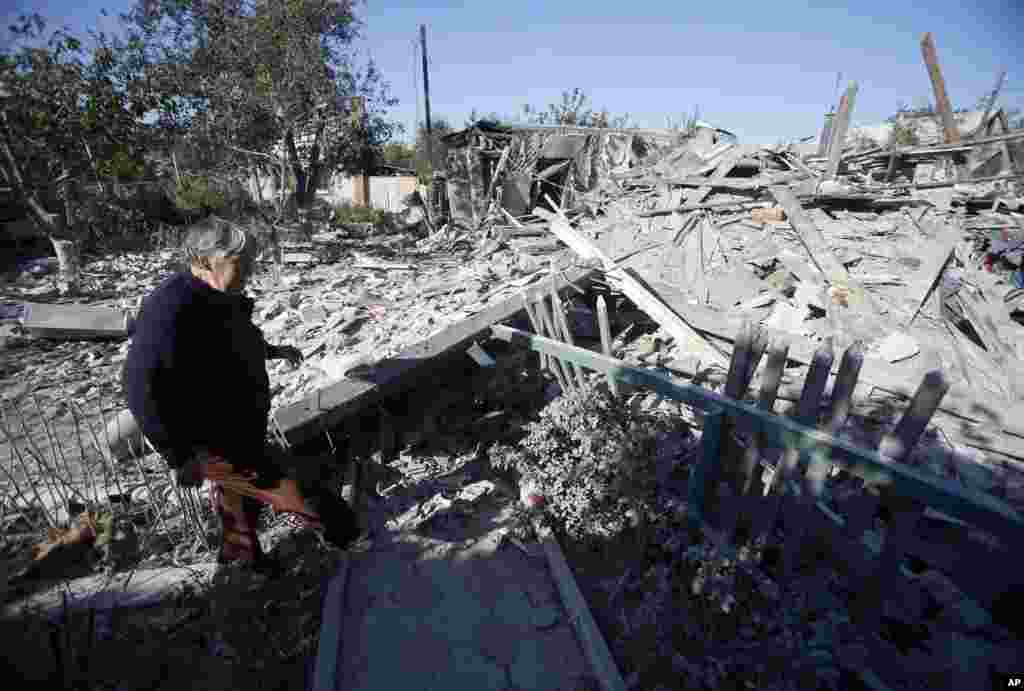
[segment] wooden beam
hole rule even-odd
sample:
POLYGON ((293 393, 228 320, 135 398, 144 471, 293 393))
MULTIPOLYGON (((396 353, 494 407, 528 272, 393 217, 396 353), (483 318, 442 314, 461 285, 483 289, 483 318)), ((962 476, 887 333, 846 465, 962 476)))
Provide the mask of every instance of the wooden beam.
POLYGON ((844 143, 849 126, 858 88, 857 82, 850 82, 846 92, 842 98, 835 118, 831 135, 831 141, 829 151, 829 161, 824 180, 831 180, 836 177, 844 143))
POLYGON ((684 206, 702 203, 711 192, 715 183, 722 183, 725 177, 729 174, 746 152, 746 148, 736 145, 732 149, 727 152, 718 165, 711 177, 706 184, 697 189, 689 192, 684 203, 684 206))
POLYGON ((961 233, 950 232, 948 230, 936 239, 935 245, 930 244, 924 248, 925 255, 920 268, 911 279, 907 292, 909 299, 914 303, 914 311, 909 321, 908 326, 913 323, 938 284, 947 265, 952 257, 957 245, 960 241, 961 233))
MULTIPOLYGON (((610 324, 606 301, 604 295, 597 295, 596 304, 599 328, 603 354, 608 357, 613 357, 611 333, 610 330, 610 324)), ((617 398, 619 394, 617 383, 614 377, 610 376, 608 378, 609 388, 613 396, 617 398)))
MULTIPOLYGON (((840 304, 836 298, 829 300, 826 307, 833 327, 839 337, 844 322, 853 318, 860 320, 866 319, 870 331, 884 330, 884 325, 877 308, 866 291, 847 271, 844 265, 835 257, 821 231, 804 211, 800 203, 788 187, 779 186, 770 188, 773 195, 785 211, 789 222, 796 232, 814 264, 833 288, 839 288, 846 294, 845 306, 840 304)), ((844 338, 841 347, 849 345, 844 338)))
POLYGON ((773 186, 770 191, 785 211, 788 220, 798 235, 812 262, 815 266, 830 283, 837 285, 846 285, 850 278, 846 269, 831 251, 825 238, 821 231, 804 211, 800 203, 789 188, 780 186, 773 186))
POLYGON ((494 324, 514 317, 522 311, 524 299, 531 303, 550 293, 552 284, 560 286, 559 291, 569 290, 570 286, 564 281, 578 282, 588 278, 595 270, 574 268, 565 272, 565 277, 560 276, 547 278, 481 312, 451 326, 440 333, 408 348, 394 358, 380 362, 365 379, 344 379, 326 386, 308 395, 302 400, 274 411, 273 418, 281 432, 294 445, 318 436, 325 429, 329 429, 346 417, 364 409, 369 405, 412 384, 419 377, 428 373, 444 358, 464 347, 494 324))
POLYGON ((977 129, 970 134, 974 135, 979 133, 985 128, 991 112, 1005 81, 1007 72, 1004 68, 998 75, 993 89, 986 101, 986 105, 977 129))
MULTIPOLYGON (((620 281, 622 285, 622 292, 636 305, 653 319, 680 344, 684 344, 694 338, 706 340, 682 318, 666 305, 648 288, 640 281, 632 270, 616 266, 612 259, 601 250, 596 244, 570 225, 563 217, 551 213, 544 209, 536 208, 532 213, 549 221, 551 231, 583 259, 598 259, 604 265, 606 275, 620 281)), ((708 352, 712 360, 723 366, 728 366, 728 360, 709 343, 708 352)))
POLYGON ((660 372, 633 367, 591 351, 544 338, 506 326, 496 325, 491 328, 493 337, 533 350, 569 360, 599 372, 610 373, 629 384, 649 388, 665 397, 705 410, 721 407, 729 416, 746 418, 763 433, 768 443, 783 446, 794 442, 810 446, 827 447, 831 458, 848 472, 861 478, 867 483, 901 497, 922 503, 950 516, 975 525, 1007 541, 1008 546, 1019 546, 1024 540, 1024 517, 1006 503, 988 495, 962 486, 955 482, 898 462, 816 429, 804 426, 788 418, 768 413, 756 407, 697 386, 676 383, 660 372))
MULTIPOLYGON (((974 387, 960 383, 953 383, 938 410, 958 419, 968 432, 968 437, 977 437, 977 445, 984 442, 985 446, 970 445, 1014 457, 1022 457, 1024 449, 1024 405, 1015 404, 1008 407, 1005 400, 986 394, 974 387), (1000 440, 991 435, 1009 435, 1000 440), (968 421, 978 426, 962 424, 968 421)), ((677 288, 663 283, 652 282, 660 297, 674 310, 682 314, 693 327, 707 336, 733 341, 739 332, 742 322, 742 317, 720 312, 708 307, 690 304, 685 294, 677 288)), ((909 371, 905 365, 891 363, 878 358, 866 357, 859 381, 862 385, 909 399, 915 393, 919 371, 909 371)), ((812 360, 814 348, 808 340, 785 335, 792 340, 788 360, 808 366, 812 360)))
POLYGON ((955 123, 951 106, 938 62, 935 46, 930 32, 926 32, 921 39, 921 51, 932 85, 936 103, 936 109, 940 116, 944 132, 944 140, 946 144, 957 144, 960 140, 960 135, 955 123))
POLYGON ((829 149, 832 125, 835 114, 831 112, 825 114, 823 127, 820 136, 817 152, 817 157, 825 157, 829 149))
POLYGON ((626 684, 579 588, 557 540, 550 529, 538 520, 534 522, 535 531, 543 548, 551 574, 556 583, 560 595, 591 669, 602 691, 626 691, 626 684))
POLYGON ((765 202, 761 201, 732 201, 728 202, 714 202, 691 205, 683 205, 675 208, 667 209, 657 209, 649 211, 633 213, 638 218, 646 218, 669 215, 679 212, 685 212, 695 210, 726 208, 737 208, 744 209, 761 207, 765 206, 765 202))
POLYGON ((348 578, 350 560, 348 552, 343 552, 340 557, 334 574, 331 578, 323 604, 317 653, 315 662, 312 687, 312 691, 336 691, 336 681, 342 641, 343 626, 345 613, 345 594, 348 578))

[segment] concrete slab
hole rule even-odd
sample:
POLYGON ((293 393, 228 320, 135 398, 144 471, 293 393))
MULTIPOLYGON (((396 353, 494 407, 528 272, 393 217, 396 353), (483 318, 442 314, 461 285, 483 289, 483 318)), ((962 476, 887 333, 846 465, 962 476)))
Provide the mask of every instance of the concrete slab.
POLYGON ((82 305, 63 305, 36 303, 25 303, 25 311, 21 323, 26 330, 39 337, 68 340, 87 339, 117 339, 127 337, 131 326, 131 315, 127 311, 110 307, 82 305))
POLYGON ((336 689, 348 691, 382 691, 398 688, 461 690, 509 689, 547 691, 571 688, 578 678, 587 674, 587 663, 560 602, 544 558, 530 558, 501 539, 511 517, 509 498, 497 497, 478 501, 476 514, 459 521, 446 523, 421 534, 384 531, 363 552, 352 551, 336 689))

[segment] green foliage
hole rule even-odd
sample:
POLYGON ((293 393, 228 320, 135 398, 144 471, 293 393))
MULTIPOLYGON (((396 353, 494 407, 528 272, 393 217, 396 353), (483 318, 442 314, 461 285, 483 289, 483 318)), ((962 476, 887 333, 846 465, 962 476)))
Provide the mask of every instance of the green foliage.
POLYGON ((890 138, 889 146, 913 146, 920 143, 917 124, 912 121, 906 121, 894 120, 890 138))
POLYGON ((681 423, 660 412, 632 409, 609 394, 605 388, 591 387, 582 392, 557 399, 542 411, 539 420, 527 426, 527 435, 517 446, 499 445, 490 451, 491 465, 500 470, 515 470, 524 481, 535 483, 545 496, 552 517, 571 537, 584 541, 617 534, 628 526, 627 511, 631 511, 635 520, 642 521, 649 512, 659 464, 659 451, 671 445, 662 443, 674 434, 684 433, 681 423))
POLYGON ((363 26, 355 14, 353 0, 292 0, 262 3, 218 2, 150 2, 140 0, 128 15, 128 40, 144 45, 144 71, 158 83, 162 97, 157 105, 162 123, 187 130, 197 143, 226 152, 225 168, 248 169, 251 151, 265 153, 282 144, 298 184, 297 195, 304 203, 311 200, 316 174, 340 169, 351 173, 370 166, 400 127, 386 117, 386 110, 397 102, 388 95, 388 86, 372 60, 361 62, 354 46, 363 26), (353 96, 364 98, 364 118, 353 118, 353 96))
POLYGON ((142 178, 146 172, 145 161, 139 156, 135 156, 124 147, 116 147, 112 153, 111 158, 96 162, 96 172, 102 177, 109 177, 124 181, 129 181, 142 178))
POLYGON ((415 169, 416 165, 416 150, 413 145, 401 142, 390 142, 383 147, 382 154, 382 159, 384 163, 397 167, 415 169))
POLYGON ((543 109, 537 109, 529 104, 523 105, 522 113, 528 124, 545 125, 564 125, 605 128, 622 128, 629 127, 631 123, 629 115, 612 116, 606 108, 596 112, 590 106, 590 98, 583 89, 578 87, 562 92, 561 101, 549 104, 543 109))
POLYGON ((215 213, 225 208, 228 203, 227 195, 214 184, 210 179, 202 177, 185 177, 177 188, 175 202, 179 209, 190 211, 202 211, 206 213, 215 213))
POLYGON ((698 122, 700 119, 700 106, 695 106, 692 114, 682 113, 678 118, 670 116, 666 118, 666 129, 674 130, 685 136, 693 136, 696 131, 698 122))
POLYGON ((332 218, 332 224, 336 226, 340 225, 369 223, 375 225, 380 225, 386 223, 389 215, 386 211, 372 208, 355 206, 348 203, 344 203, 334 206, 334 214, 332 218))
POLYGON ((430 138, 432 158, 428 163, 427 148, 428 138, 425 123, 420 123, 417 129, 415 144, 415 155, 417 176, 422 184, 430 184, 432 173, 436 170, 444 170, 446 166, 446 155, 447 148, 442 140, 444 136, 454 131, 454 127, 448 119, 442 116, 434 116, 432 120, 430 138))
POLYGON ((158 130, 139 121, 155 100, 146 82, 137 78, 130 55, 115 49, 102 33, 92 35, 94 45, 88 51, 80 40, 60 29, 48 33, 45 21, 37 15, 26 15, 9 28, 11 41, 0 53, 0 85, 3 113, 0 141, 11 153, 0 162, 5 179, 24 182, 23 192, 52 216, 38 220, 48 233, 63 235, 68 233, 89 240, 139 224, 109 206, 119 203, 120 191, 108 183, 114 179, 131 182, 147 175, 146 152, 159 142, 158 130), (91 183, 98 177, 107 188, 100 194, 91 183))

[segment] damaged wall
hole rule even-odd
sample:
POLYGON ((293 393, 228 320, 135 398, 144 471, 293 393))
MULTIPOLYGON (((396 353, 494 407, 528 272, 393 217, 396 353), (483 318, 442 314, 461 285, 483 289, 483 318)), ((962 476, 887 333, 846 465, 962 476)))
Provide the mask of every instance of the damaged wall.
POLYGON ((613 184, 608 175, 623 172, 636 165, 657 147, 678 142, 680 133, 667 130, 637 131, 571 127, 494 127, 479 125, 451 134, 444 139, 448 148, 447 165, 447 192, 453 220, 476 227, 488 215, 495 200, 513 215, 524 215, 547 194, 564 205, 571 204, 577 195, 593 191, 600 185, 613 184))

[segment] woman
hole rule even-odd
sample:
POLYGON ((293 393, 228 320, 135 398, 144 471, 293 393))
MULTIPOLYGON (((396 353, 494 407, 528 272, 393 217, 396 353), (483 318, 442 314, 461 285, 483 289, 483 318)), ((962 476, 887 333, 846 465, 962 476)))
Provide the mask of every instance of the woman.
POLYGON ((260 503, 269 503, 277 510, 296 514, 309 525, 323 528, 328 541, 343 549, 359 534, 354 512, 318 482, 307 497, 294 480, 286 477, 287 458, 266 443, 267 418, 270 408, 269 381, 264 362, 269 358, 285 358, 296 364, 302 358, 296 348, 269 346, 251 319, 254 301, 242 294, 258 253, 255 240, 242 229, 217 219, 209 219, 191 228, 185 242, 190 269, 170 276, 144 301, 122 375, 128 406, 144 434, 175 471, 180 486, 197 487, 206 479, 214 483, 213 501, 224 526, 218 562, 240 561, 260 567, 264 562, 256 532, 260 503))

